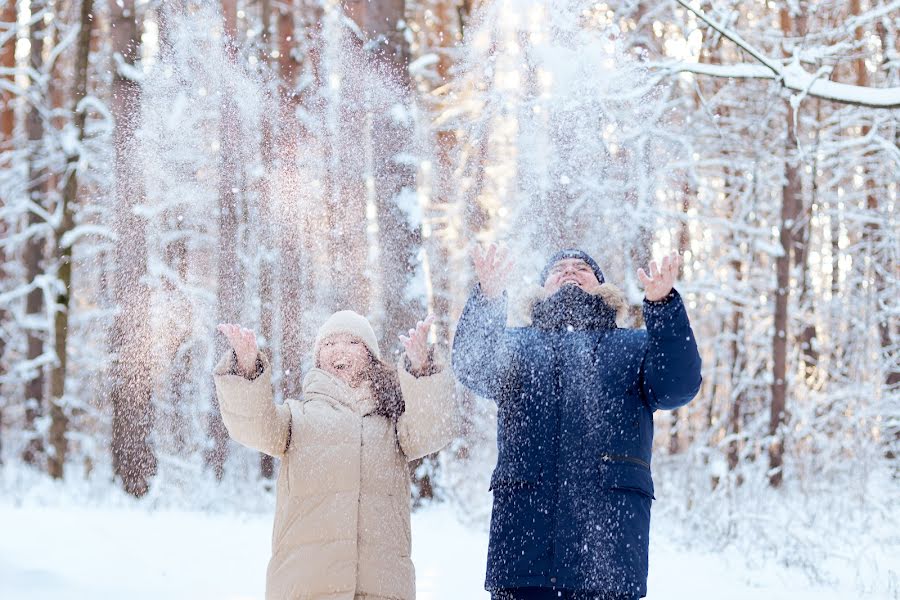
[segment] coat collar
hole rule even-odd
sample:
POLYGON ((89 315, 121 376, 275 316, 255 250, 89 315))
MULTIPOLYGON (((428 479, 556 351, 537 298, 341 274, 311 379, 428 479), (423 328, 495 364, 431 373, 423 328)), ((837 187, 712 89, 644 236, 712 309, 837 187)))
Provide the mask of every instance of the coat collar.
MULTIPOLYGON (((507 319, 507 327, 529 327, 533 325, 533 312, 536 304, 546 299, 547 295, 542 287, 534 285, 527 288, 520 293, 512 296, 507 319)), ((627 302, 623 292, 610 283, 603 283, 594 294, 602 299, 615 313, 613 326, 623 324, 627 315, 627 302)))
POLYGON ((304 401, 315 398, 326 402, 336 407, 342 407, 364 416, 374 412, 376 404, 368 382, 357 388, 352 388, 345 382, 322 369, 313 368, 306 375, 303 382, 303 397, 304 401))
POLYGON ((569 285, 562 288, 556 293, 535 304, 532 310, 532 327, 546 331, 591 331, 612 329, 616 328, 616 312, 614 308, 608 305, 600 294, 591 294, 573 285, 569 285))

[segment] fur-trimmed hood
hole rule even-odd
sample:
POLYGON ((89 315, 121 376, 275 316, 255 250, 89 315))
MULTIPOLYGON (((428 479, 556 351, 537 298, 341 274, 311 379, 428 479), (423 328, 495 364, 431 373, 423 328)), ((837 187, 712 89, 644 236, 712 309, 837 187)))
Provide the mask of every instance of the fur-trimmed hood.
MULTIPOLYGON (((535 305, 548 297, 543 287, 534 284, 517 293, 510 293, 509 307, 507 315, 507 327, 527 327, 532 325, 532 314, 535 305)), ((617 287, 609 283, 603 283, 594 293, 602 298, 604 302, 616 311, 616 325, 623 326, 627 314, 627 302, 624 293, 617 287)))

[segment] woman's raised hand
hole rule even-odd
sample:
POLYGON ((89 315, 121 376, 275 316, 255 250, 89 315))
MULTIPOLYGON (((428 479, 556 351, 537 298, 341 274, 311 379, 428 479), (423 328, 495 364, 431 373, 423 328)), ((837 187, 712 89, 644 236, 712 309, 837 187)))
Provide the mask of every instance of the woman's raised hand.
POLYGON ((255 372, 256 368, 256 361, 258 350, 255 334, 251 329, 243 328, 236 324, 219 324, 217 328, 226 338, 234 351, 236 357, 238 370, 243 375, 248 376, 255 372))
POLYGON ((409 330, 407 336, 400 335, 399 338, 403 345, 410 362, 413 371, 419 371, 424 368, 428 359, 428 331, 434 321, 434 315, 428 315, 425 319, 418 322, 415 327, 409 330))
POLYGON ((485 252, 479 245, 475 247, 472 254, 474 266, 480 285, 482 294, 488 298, 493 299, 499 297, 505 289, 508 278, 514 263, 513 259, 508 257, 508 252, 506 248, 499 247, 495 244, 491 244, 485 252))

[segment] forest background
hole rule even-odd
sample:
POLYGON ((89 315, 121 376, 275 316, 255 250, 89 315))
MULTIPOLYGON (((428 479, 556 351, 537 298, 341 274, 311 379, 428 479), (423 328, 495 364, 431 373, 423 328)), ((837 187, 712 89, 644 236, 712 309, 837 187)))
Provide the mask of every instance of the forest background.
MULTIPOLYGON (((4 494, 23 497, 38 478, 110 483, 147 502, 207 504, 210 495, 241 490, 239 503, 271 495, 272 461, 230 442, 219 418, 210 373, 224 342, 213 334, 218 321, 252 326, 273 361, 277 401, 297 396, 316 327, 338 307, 369 314, 388 354, 400 351, 396 336, 430 311, 439 317, 432 336, 445 352, 473 280, 469 256, 475 244, 501 241, 517 256, 513 296, 534 283, 543 261, 559 247, 579 246, 593 255, 632 305, 627 326, 642 326, 636 268, 672 250, 686 257, 680 282, 704 360, 704 384, 695 402, 673 413, 657 413, 654 470, 662 516, 683 523, 684 541, 713 548, 734 545, 804 568, 812 578, 826 582, 831 558, 854 564, 862 587, 898 590, 896 511, 900 470, 900 360, 897 196, 900 185, 900 2, 893 0, 753 1, 337 0, 4 0, 0 14, 0 481, 4 494)), ((493 404, 458 389, 465 429, 455 446, 412 466, 416 506, 436 501, 458 506, 461 517, 483 525, 489 508, 487 482, 495 457, 493 404)))

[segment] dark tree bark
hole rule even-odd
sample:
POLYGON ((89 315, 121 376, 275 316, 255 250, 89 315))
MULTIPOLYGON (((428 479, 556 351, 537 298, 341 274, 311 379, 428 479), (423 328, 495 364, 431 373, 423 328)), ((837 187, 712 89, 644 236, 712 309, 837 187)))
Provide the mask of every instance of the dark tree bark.
MULTIPOLYGON (((0 91, 0 170, 7 168, 9 163, 2 156, 13 149, 13 139, 16 115, 14 104, 14 94, 3 87, 0 91)), ((15 65, 15 54, 16 36, 11 36, 0 48, 0 67, 10 74, 15 65)), ((9 316, 7 311, 0 307, 0 372, 8 372, 9 368, 5 356, 7 337, 6 329, 9 316)), ((0 11, 0 22, 8 24, 13 28, 17 18, 15 2, 7 0, 0 11)), ((0 283, 8 276, 5 271, 6 255, 4 249, 0 246, 0 283)), ((3 415, 4 404, 0 402, 0 457, 2 457, 3 415)), ((0 238, 6 237, 8 230, 5 220, 0 220, 0 238)), ((0 76, 4 82, 9 83, 14 82, 14 76, 9 74, 0 76)), ((4 208, 4 199, 0 197, 0 209, 4 208)))
MULTIPOLYGON (((29 187, 28 192, 31 202, 38 206, 45 207, 48 174, 43 164, 44 157, 43 144, 45 129, 45 118, 43 111, 46 105, 46 90, 37 85, 32 85, 29 90, 30 101, 26 121, 26 130, 28 141, 28 167, 29 187)), ((36 422, 45 412, 45 373, 43 366, 35 368, 34 375, 25 382, 25 410, 26 428, 30 436, 23 453, 23 460, 28 464, 43 467, 45 458, 44 438, 37 432, 36 422)), ((45 266, 46 240, 45 233, 32 233, 25 244, 24 259, 27 281, 32 282, 42 273, 45 266)), ((43 18, 32 22, 29 35, 30 47, 29 67, 35 72, 40 73, 44 70, 43 58, 46 30, 43 18)), ((30 326, 27 330, 27 343, 26 358, 30 361, 37 361, 44 353, 45 337, 30 326)), ((30 321, 40 320, 44 309, 43 291, 37 287, 29 292, 26 298, 26 313, 30 321)), ((26 221, 29 228, 36 228, 43 224, 43 220, 31 210, 26 221)), ((30 6, 33 15, 45 9, 44 0, 33 0, 30 6)))
MULTIPOLYGON (((273 354, 274 342, 275 280, 274 266, 272 258, 274 251, 274 233, 268 219, 272 210, 272 178, 276 176, 276 156, 274 147, 275 119, 270 110, 262 116, 261 133, 262 146, 261 150, 263 166, 265 173, 258 190, 258 205, 261 218, 257 226, 259 232, 261 260, 259 264, 260 274, 260 333, 263 342, 260 348, 273 354)), ((272 72, 271 54, 274 47, 272 43, 272 0, 261 0, 260 7, 262 25, 261 42, 268 71, 272 72)), ((260 473, 263 478, 270 479, 274 477, 274 458, 264 453, 259 453, 260 473)))
MULTIPOLYGON (((430 210, 433 217, 431 240, 431 264, 430 273, 433 309, 438 344, 444 347, 449 345, 452 314, 452 300, 459 278, 451 277, 452 259, 449 251, 455 241, 446 238, 457 183, 454 174, 458 143, 456 130, 452 126, 437 131, 433 140, 437 152, 432 181, 432 196, 430 210)), ((444 0, 436 3, 433 7, 435 17, 433 34, 430 39, 431 49, 437 53, 439 58, 436 67, 438 78, 435 87, 443 86, 451 80, 452 50, 458 42, 452 24, 454 19, 452 2, 444 0)), ((440 109, 441 104, 431 109, 440 109)))
MULTIPOLYGON (((782 196, 779 237, 782 253, 776 260, 776 277, 773 348, 773 381, 771 395, 769 433, 771 440, 769 451, 769 481, 771 486, 779 487, 783 480, 784 429, 787 419, 787 373, 788 369, 790 278, 796 246, 795 228, 802 208, 802 184, 797 141, 799 124, 795 122, 793 107, 785 100, 786 128, 784 159, 784 182, 782 196)), ((781 10, 782 31, 786 37, 791 37, 804 29, 802 15, 795 18, 785 9, 781 10)))
MULTIPOLYGON (((897 352, 895 343, 897 327, 896 319, 891 319, 889 311, 881 308, 881 299, 886 297, 888 285, 886 274, 891 271, 891 256, 880 249, 886 245, 880 221, 875 218, 879 210, 878 174, 872 172, 871 165, 875 163, 874 152, 869 150, 864 156, 864 183, 867 192, 865 206, 872 217, 866 221, 863 235, 873 255, 870 270, 874 291, 875 305, 874 309, 878 320, 879 343, 881 348, 881 357, 884 364, 884 382, 886 395, 900 386, 900 363, 897 359, 897 352)), ((866 57, 863 53, 865 44, 865 31, 861 25, 855 28, 854 35, 857 46, 858 58, 854 61, 855 83, 860 86, 870 86, 870 77, 866 64, 866 57)), ((888 416, 883 437, 885 446, 885 457, 891 460, 897 460, 897 451, 900 447, 900 428, 895 417, 888 416)), ((859 16, 861 12, 860 0, 850 0, 850 12, 852 16, 859 16)), ((889 43, 886 31, 882 26, 878 32, 886 49, 889 43)), ((872 126, 867 125, 862 128, 861 136, 868 136, 872 126)), ((897 141, 900 142, 900 130, 895 126, 897 141)), ((895 464, 895 472, 900 469, 895 464)), ((896 275, 896 264, 893 271, 896 275)))
MULTIPOLYGON (((813 147, 810 154, 814 157, 811 168, 811 196, 806 216, 799 222, 795 242, 798 252, 796 260, 801 270, 800 277, 801 286, 798 297, 798 306, 807 313, 811 313, 807 306, 811 289, 809 273, 811 266, 809 262, 810 253, 809 240, 811 229, 812 207, 818 203, 818 150, 821 130, 817 128, 813 147)), ((804 375, 808 381, 812 379, 819 361, 819 355, 817 337, 817 330, 814 320, 804 324, 797 341, 804 367, 804 375)), ((816 116, 815 123, 819 124, 821 115, 821 100, 816 99, 816 116)))
MULTIPOLYGON (((895 392, 900 384, 900 361, 898 361, 897 340, 900 335, 896 319, 885 318, 886 311, 878 310, 879 318, 879 329, 882 354, 886 359, 888 367, 886 371, 886 389, 888 393, 895 392)), ((893 462, 893 470, 895 479, 900 477, 900 418, 887 419, 883 437, 885 448, 885 458, 893 462)), ((900 40, 895 31, 889 31, 891 20, 887 16, 878 23, 877 30, 883 49, 893 46, 895 54, 900 46, 900 40)), ((900 64, 895 60, 890 63, 888 78, 891 84, 896 85, 900 82, 900 64)), ((894 144, 900 149, 900 127, 894 126, 894 144)), ((886 55, 884 61, 888 60, 886 55)))
MULTIPOLYGON (((74 229, 75 212, 78 199, 78 171, 79 155, 73 153, 68 157, 62 196, 62 220, 55 234, 56 243, 54 257, 61 289, 56 298, 56 308, 54 316, 54 347, 58 361, 50 370, 50 418, 49 441, 53 449, 48 462, 48 469, 51 476, 62 479, 68 446, 67 442, 68 420, 65 404, 65 383, 67 372, 67 361, 69 314, 71 298, 70 291, 72 283, 72 244, 63 242, 65 235, 74 229)), ((84 108, 78 105, 87 93, 90 44, 92 25, 93 0, 82 0, 78 39, 76 47, 75 68, 71 102, 72 106, 72 118, 79 141, 84 141, 86 116, 84 108)))
MULTIPOLYGON (((170 302, 171 307, 165 326, 172 337, 171 343, 165 345, 165 356, 160 357, 161 364, 166 365, 164 389, 157 401, 156 407, 165 411, 165 419, 157 419, 156 427, 167 427, 171 446, 169 450, 178 455, 190 450, 192 442, 189 431, 190 408, 194 401, 194 391, 190 381, 196 358, 197 347, 193 342, 191 333, 195 315, 192 300, 177 283, 187 281, 189 265, 189 232, 185 221, 172 214, 166 214, 167 225, 173 229, 163 249, 164 260, 171 272, 177 274, 177 278, 164 277, 161 282, 162 290, 170 302)), ((175 59, 173 44, 174 27, 178 19, 186 18, 185 0, 168 0, 155 8, 159 34, 159 59, 161 63, 172 63, 175 59)))
MULTIPOLYGON (((696 197, 696 191, 686 173, 685 180, 682 186, 681 199, 681 209, 683 218, 679 226, 678 241, 678 252, 682 257, 690 248, 690 233, 688 225, 688 216, 692 198, 696 197)), ((669 445, 668 449, 670 454, 677 454, 681 452, 683 446, 682 435, 688 429, 687 410, 686 406, 671 412, 672 417, 670 429, 669 445)), ((682 264, 678 274, 678 280, 682 280, 684 269, 682 264)), ((715 395, 712 394, 711 402, 715 395)))
MULTIPOLYGON (((236 323, 240 320, 243 286, 238 249, 238 232, 239 204, 242 199, 238 193, 240 167, 237 155, 240 129, 233 89, 228 79, 224 78, 221 98, 219 131, 220 151, 218 170, 219 192, 218 225, 217 284, 217 322, 222 323, 236 323)), ((213 444, 206 454, 206 463, 220 481, 224 475, 224 464, 227 457, 229 436, 213 396, 212 402, 215 407, 208 415, 208 430, 213 444)), ((236 0, 223 0, 222 7, 225 53, 228 60, 234 65, 237 58, 237 11, 236 0)), ((226 343, 222 336, 216 336, 217 355, 225 351, 226 343)))
MULTIPOLYGON (((400 122, 387 109, 374 115, 372 130, 374 192, 378 227, 379 265, 384 313, 381 341, 383 354, 388 358, 397 347, 396 336, 425 315, 425 308, 420 300, 409 298, 406 289, 420 264, 416 256, 421 243, 421 229, 419 225, 411 225, 398 200, 405 194, 415 194, 416 166, 401 161, 401 154, 412 149, 412 122, 400 122)), ((365 45, 382 74, 388 79, 400 94, 395 103, 406 108, 411 105, 412 84, 409 74, 409 46, 399 26, 405 15, 405 0, 381 0, 370 2, 349 0, 344 3, 350 15, 357 22, 365 37, 365 45)))
MULTIPOLYGON (((741 439, 743 428, 744 406, 747 401, 746 382, 748 378, 746 372, 747 364, 746 351, 741 342, 744 332, 744 304, 740 301, 732 304, 732 313, 729 326, 730 390, 729 398, 730 402, 727 418, 727 434, 730 439, 727 448, 727 463, 730 471, 734 471, 739 466, 742 447, 741 439)), ((745 180, 743 173, 730 169, 726 169, 726 182, 730 195, 739 193, 739 187, 745 180)), ((744 278, 746 263, 736 256, 729 264, 739 287, 744 278)), ((733 200, 730 205, 730 218, 738 220, 738 200, 733 200)), ((734 248, 739 245, 741 237, 738 232, 731 232, 730 243, 734 248)), ((735 482, 740 486, 743 481, 742 475, 738 475, 735 482)))
MULTIPOLYGON (((301 374, 304 355, 309 349, 310 345, 303 328, 304 321, 303 310, 311 304, 310 256, 304 253, 306 226, 293 219, 284 219, 279 224, 278 231, 280 270, 279 293, 281 324, 281 360, 282 368, 281 389, 284 398, 299 398, 302 390, 301 374)), ((308 49, 315 49, 319 41, 319 28, 314 17, 319 14, 314 2, 298 2, 292 2, 289 9, 279 9, 276 19, 276 35, 279 54, 277 63, 278 73, 278 86, 277 160, 280 169, 287 173, 295 173, 297 168, 297 145, 307 142, 311 133, 297 121, 296 112, 298 104, 308 99, 295 93, 300 67, 292 52, 296 42, 295 32, 303 31, 308 49), (295 14, 304 19, 298 28, 295 18, 295 14), (296 11, 298 3, 302 10, 296 11)), ((305 57, 312 63, 310 67, 315 70, 315 55, 305 57)))
MULTIPOLYGON (((381 341, 382 356, 389 362, 397 345, 396 335, 414 325, 417 320, 425 316, 425 307, 421 300, 410 298, 406 290, 420 263, 416 256, 422 241, 420 225, 412 225, 398 202, 403 195, 415 195, 416 168, 401 160, 401 153, 412 151, 412 122, 401 122, 386 110, 374 114, 372 130, 374 188, 378 228, 379 265, 384 313, 381 341)), ((365 45, 379 69, 400 94, 395 103, 409 108, 413 91, 408 69, 410 49, 399 24, 405 17, 405 0, 380 0, 372 2, 346 0, 344 6, 365 36, 365 45)), ((432 456, 410 464, 413 481, 419 499, 431 498, 434 493, 431 476, 438 465, 432 456)))
MULTIPOLYGON (((875 291, 876 302, 885 295, 887 283, 884 273, 890 269, 886 264, 882 268, 881 263, 889 263, 889 257, 882 258, 880 247, 884 244, 880 223, 875 217, 867 220, 864 232, 868 245, 873 251, 872 277, 875 291)), ((879 211, 879 200, 877 174, 873 173, 870 167, 873 162, 873 150, 865 154, 865 170, 864 174, 866 190, 866 208, 874 217, 879 211)), ((858 57, 854 62, 854 69, 856 76, 856 85, 866 87, 870 85, 870 77, 866 64, 866 56, 862 54, 865 43, 865 32, 861 24, 854 29, 854 35, 858 48, 858 57)), ((886 357, 892 356, 892 327, 897 325, 890 319, 888 311, 880 310, 876 307, 878 318, 879 341, 882 349, 882 356, 886 357)), ((900 382, 900 369, 894 360, 893 365, 885 369, 885 383, 889 390, 900 382)), ((850 14, 855 17, 861 14, 860 0, 850 0, 850 14)), ((867 125, 862 128, 861 136, 868 136, 872 126, 867 125)), ((882 40, 886 42, 886 36, 882 36, 882 40)))
MULTIPOLYGON (((11 145, 15 122, 14 93, 3 87, 0 91, 0 153, 10 149, 11 145)), ((9 37, 5 43, 0 46, 0 67, 9 73, 15 65, 15 56, 16 36, 9 37)), ((14 29, 17 20, 16 3, 10 0, 6 0, 0 10, 0 23, 4 23, 14 29)), ((14 76, 10 74, 0 76, 6 82, 14 82, 14 76)))
POLYGON ((140 55, 140 37, 134 0, 118 0, 109 2, 113 53, 122 62, 114 67, 111 109, 114 119, 116 233, 119 238, 115 249, 114 298, 119 310, 114 320, 112 345, 115 354, 110 385, 110 397, 113 408, 112 437, 113 467, 126 492, 138 497, 145 495, 157 470, 157 460, 150 441, 154 418, 152 399, 149 317, 150 291, 145 281, 147 270, 147 251, 144 219, 133 210, 142 202, 144 193, 139 166, 136 161, 134 143, 139 120, 141 92, 139 83, 129 76, 140 55))
MULTIPOLYGON (((367 157, 372 139, 368 117, 372 110, 369 83, 361 72, 350 75, 344 74, 339 89, 334 91, 326 82, 318 81, 322 96, 318 102, 323 114, 325 126, 321 141, 324 154, 325 171, 323 181, 323 196, 328 228, 325 247, 329 268, 325 274, 324 294, 320 293, 319 301, 330 309, 351 309, 364 314, 369 312, 371 281, 366 269, 369 244, 367 237, 367 213, 368 191, 366 183, 367 157)), ((367 16, 371 10, 377 9, 371 2, 353 0, 344 2, 344 11, 362 31, 367 31, 367 16)), ((369 37, 355 38, 353 52, 360 52, 369 41, 369 37)), ((322 64, 323 69, 333 68, 333 64, 322 64)), ((329 42, 322 38, 323 52, 329 42)), ((334 77, 337 73, 327 73, 326 77, 334 77)))

